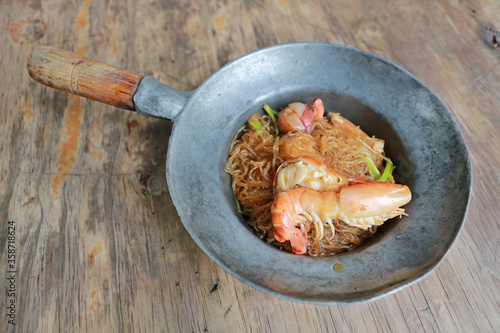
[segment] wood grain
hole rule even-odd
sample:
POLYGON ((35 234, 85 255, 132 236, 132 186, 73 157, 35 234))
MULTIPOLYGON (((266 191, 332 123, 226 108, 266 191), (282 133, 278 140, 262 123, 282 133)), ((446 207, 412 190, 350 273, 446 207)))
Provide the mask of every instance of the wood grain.
POLYGON ((198 0, 139 1, 47 0, 5 0, 0 3, 0 177, 0 289, 8 291, 8 220, 16 223, 16 297, 0 296, 0 331, 36 332, 79 331, 130 332, 500 332, 500 200, 497 192, 500 187, 500 112, 500 51, 481 40, 482 23, 500 24, 499 3, 491 0, 438 1, 382 0, 295 1, 291 0, 202 1, 198 0), (434 91, 449 108, 465 137, 471 156, 474 175, 473 192, 465 228, 442 264, 420 282, 384 298, 365 304, 349 306, 320 306, 283 301, 254 290, 222 270, 199 249, 184 228, 171 201, 165 177, 165 161, 172 122, 143 117, 73 95, 55 91, 31 80, 25 68, 29 53, 38 46, 57 47, 137 73, 152 76, 176 89, 192 90, 228 61, 262 47, 296 41, 331 42, 355 47, 377 54, 409 70, 434 91), (16 306, 16 326, 8 324, 6 306, 14 298, 16 306))
POLYGON ((47 86, 56 89, 87 98, 120 108, 131 110, 135 110, 133 98, 140 82, 144 76, 127 70, 112 66, 57 48, 42 46, 33 50, 28 58, 27 67, 28 73, 34 80, 47 86))

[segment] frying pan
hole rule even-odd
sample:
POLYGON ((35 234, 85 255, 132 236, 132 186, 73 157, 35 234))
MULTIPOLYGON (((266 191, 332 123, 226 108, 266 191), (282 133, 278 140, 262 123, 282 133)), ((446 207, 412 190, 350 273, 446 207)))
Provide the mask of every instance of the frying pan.
POLYGON ((469 155, 462 136, 451 114, 437 97, 413 75, 394 64, 367 52, 339 45, 318 43, 291 43, 261 49, 228 63, 192 92, 174 90, 153 79, 107 65, 60 50, 43 47, 34 50, 28 60, 28 71, 35 80, 49 86, 123 108, 135 110, 141 115, 167 118, 174 122, 167 155, 166 172, 171 197, 186 229, 201 249, 221 267, 237 278, 261 291, 283 299, 318 304, 352 304, 377 299, 418 281, 431 272, 443 259, 461 230, 468 208, 472 178, 469 155), (410 186, 414 199, 405 206, 408 216, 386 222, 375 235, 354 251, 343 254, 316 258, 286 253, 269 245, 254 235, 236 208, 230 184, 230 177, 223 171, 231 140, 240 126, 265 103, 278 110, 294 100, 310 103, 315 98, 322 98, 328 111, 337 111, 369 133, 386 140, 386 153, 396 164, 395 181, 410 186))

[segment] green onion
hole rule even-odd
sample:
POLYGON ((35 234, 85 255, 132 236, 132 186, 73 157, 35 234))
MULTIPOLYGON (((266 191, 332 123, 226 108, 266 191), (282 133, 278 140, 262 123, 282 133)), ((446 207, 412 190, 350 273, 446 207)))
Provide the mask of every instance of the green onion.
POLYGON ((271 108, 268 104, 264 104, 263 108, 265 109, 268 114, 271 113, 275 116, 277 116, 279 113, 279 111, 276 111, 271 108))
POLYGON ((386 181, 394 182, 394 179, 391 173, 393 164, 392 165, 392 161, 388 158, 384 158, 386 161, 386 165, 384 171, 381 176, 378 169, 372 159, 371 156, 367 155, 357 155, 356 157, 360 158, 367 164, 370 175, 371 176, 373 180, 385 182, 386 181))
POLYGON ((396 183, 395 182, 394 178, 392 174, 389 174, 388 179, 387 180, 392 183, 396 183))
POLYGON ((389 159, 387 159, 385 168, 383 173, 378 180, 384 182, 388 180, 388 178, 391 174, 392 165, 392 161, 389 159))
POLYGON ((258 130, 262 130, 263 128, 263 127, 259 122, 255 121, 249 121, 249 124, 252 129, 256 131, 258 130))
POLYGON ((233 195, 235 200, 236 206, 239 213, 243 214, 243 211, 242 210, 239 202, 234 191, 233 190, 233 195))
POLYGON ((278 112, 273 110, 268 104, 264 104, 263 107, 263 108, 267 113, 270 117, 274 123, 276 128, 276 135, 278 135, 279 131, 277 121, 275 116, 279 115, 278 114, 278 112))
POLYGON ((380 173, 378 169, 374 163, 370 155, 358 155, 357 157, 361 158, 366 164, 367 164, 370 175, 371 176, 373 180, 377 180, 380 176, 380 173))

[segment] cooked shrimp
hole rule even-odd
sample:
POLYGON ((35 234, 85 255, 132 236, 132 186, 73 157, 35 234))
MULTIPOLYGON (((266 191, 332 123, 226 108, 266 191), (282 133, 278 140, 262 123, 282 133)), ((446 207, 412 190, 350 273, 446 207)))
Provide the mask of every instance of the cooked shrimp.
POLYGON ((274 179, 274 193, 276 194, 295 187, 304 187, 316 190, 333 190, 337 192, 339 191, 341 187, 347 185, 347 177, 339 173, 313 158, 308 156, 304 156, 286 161, 279 166, 274 179))
POLYGON ((310 133, 312 129, 312 125, 315 117, 323 117, 324 109, 323 103, 321 99, 316 99, 312 102, 313 110, 306 104, 295 102, 291 103, 279 113, 277 121, 279 129, 283 133, 287 133, 293 131, 300 131, 306 133, 310 133))
POLYGON ((286 108, 279 112, 277 120, 278 125, 279 129, 282 133, 287 133, 295 130, 307 133, 310 133, 313 120, 313 112, 310 107, 305 104, 299 102, 295 102, 289 104, 286 108))
POLYGON ((324 106, 323 101, 319 98, 315 98, 311 103, 312 108, 314 112, 314 118, 322 118, 324 114, 324 106))
POLYGON ((289 240, 294 254, 305 254, 310 243, 305 234, 298 227, 306 220, 311 221, 317 225, 315 238, 321 238, 326 226, 331 226, 333 233, 332 219, 338 219, 345 223, 362 229, 366 229, 374 225, 380 225, 388 219, 404 214, 404 209, 400 207, 411 201, 411 193, 408 187, 403 185, 371 181, 363 183, 342 187, 339 193, 332 191, 318 191, 306 188, 295 188, 277 194, 271 207, 272 222, 275 239, 279 242, 289 240))

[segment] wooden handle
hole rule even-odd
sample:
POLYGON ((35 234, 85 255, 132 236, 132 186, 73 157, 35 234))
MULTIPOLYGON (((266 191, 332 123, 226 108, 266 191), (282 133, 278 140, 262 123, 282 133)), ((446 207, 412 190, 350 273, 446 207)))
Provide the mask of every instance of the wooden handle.
POLYGON ((34 49, 28 59, 27 67, 30 75, 34 80, 45 85, 59 90, 78 95, 104 103, 117 107, 130 110, 135 110, 133 99, 136 90, 140 82, 144 76, 116 67, 92 60, 64 50, 44 46, 34 49))

